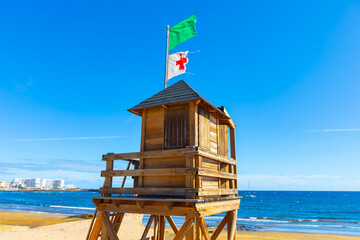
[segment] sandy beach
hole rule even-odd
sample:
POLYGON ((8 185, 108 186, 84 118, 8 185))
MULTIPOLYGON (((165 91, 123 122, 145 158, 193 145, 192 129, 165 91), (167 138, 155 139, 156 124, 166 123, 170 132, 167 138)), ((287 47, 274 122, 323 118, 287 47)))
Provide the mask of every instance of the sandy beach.
MULTIPOLYGON (((0 240, 14 240, 12 239, 22 240, 65 239, 70 240, 81 240, 85 239, 91 220, 89 219, 84 220, 80 218, 69 218, 62 215, 20 212, 4 211, 0 211, 0 240)), ((237 239, 245 239, 256 240, 261 239, 286 240, 303 240, 307 239, 332 240, 351 240, 360 239, 359 236, 328 234, 299 233, 287 232, 272 232, 268 231, 248 232, 239 231, 237 235, 237 239)), ((142 224, 142 215, 127 214, 119 231, 119 236, 123 239, 133 240, 140 238, 144 228, 142 224)), ((170 228, 166 230, 166 239, 172 239, 174 235, 170 228)), ((224 232, 220 235, 219 239, 226 239, 226 233, 224 232)), ((149 237, 152 232, 150 229, 149 237)))

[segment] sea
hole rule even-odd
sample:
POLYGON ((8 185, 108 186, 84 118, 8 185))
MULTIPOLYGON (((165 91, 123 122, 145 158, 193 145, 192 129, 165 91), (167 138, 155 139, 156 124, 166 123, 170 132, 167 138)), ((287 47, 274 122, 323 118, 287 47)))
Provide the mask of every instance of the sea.
MULTIPOLYGON (((360 236, 360 192, 318 191, 239 191, 239 195, 243 197, 238 211, 237 226, 241 229, 253 231, 283 231, 317 233, 329 233, 353 235, 360 236)), ((90 198, 99 196, 99 192, 95 191, 88 192, 0 192, 0 210, 8 210, 67 215, 71 216, 76 215, 89 214, 93 214, 95 209, 90 198)), ((219 214, 205 218, 207 225, 217 226, 225 214, 219 214)), ((185 220, 180 217, 174 217, 174 221, 180 226, 185 220)), ((149 216, 144 216, 143 221, 145 225, 149 216)))

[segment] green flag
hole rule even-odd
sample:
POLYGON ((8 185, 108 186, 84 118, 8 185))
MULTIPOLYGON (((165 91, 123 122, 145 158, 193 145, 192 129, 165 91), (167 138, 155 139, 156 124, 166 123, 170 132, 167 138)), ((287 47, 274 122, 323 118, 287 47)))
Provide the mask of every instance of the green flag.
POLYGON ((196 16, 192 14, 192 16, 185 20, 170 28, 169 31, 169 51, 171 50, 178 45, 197 35, 195 25, 196 20, 196 16))

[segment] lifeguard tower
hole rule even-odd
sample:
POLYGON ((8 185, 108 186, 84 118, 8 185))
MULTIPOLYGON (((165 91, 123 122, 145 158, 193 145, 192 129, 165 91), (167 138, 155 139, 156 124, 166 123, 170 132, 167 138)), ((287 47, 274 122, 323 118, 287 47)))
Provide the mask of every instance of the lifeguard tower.
POLYGON ((236 236, 236 219, 240 201, 237 188, 236 154, 235 145, 235 125, 224 107, 216 107, 194 90, 185 82, 181 80, 128 110, 142 117, 140 152, 114 154, 110 153, 103 155, 103 159, 106 163, 106 170, 101 172, 101 176, 105 178, 104 184, 100 191, 101 196, 93 198, 93 202, 96 207, 96 211, 87 236, 87 240, 104 239, 118 240, 117 234, 123 218, 126 213, 148 214, 150 217, 141 239, 163 240, 165 236, 165 224, 166 219, 175 233, 175 240, 186 238, 188 240, 199 239, 215 240, 227 224, 228 240, 234 240, 236 236), (225 212, 226 215, 214 232, 210 235, 203 217, 225 212), (114 169, 114 163, 118 160, 128 161, 127 170, 114 169), (178 229, 171 216, 185 216, 185 223, 178 229), (124 188, 124 184, 127 177, 133 177, 133 188, 124 188), (113 182, 119 177, 123 177, 121 187, 113 187, 113 182), (149 231, 153 225, 153 231, 149 231))

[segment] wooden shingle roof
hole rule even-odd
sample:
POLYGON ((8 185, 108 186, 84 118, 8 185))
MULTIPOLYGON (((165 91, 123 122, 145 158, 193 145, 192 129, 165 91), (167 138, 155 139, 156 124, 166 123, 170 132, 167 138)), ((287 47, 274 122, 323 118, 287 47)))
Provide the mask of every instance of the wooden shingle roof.
POLYGON ((200 99, 222 114, 227 117, 226 114, 213 105, 184 81, 181 80, 156 94, 149 98, 141 102, 127 111, 140 115, 140 109, 148 108, 162 105, 188 101, 200 99))

